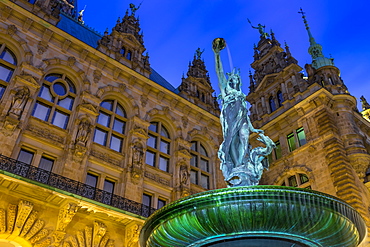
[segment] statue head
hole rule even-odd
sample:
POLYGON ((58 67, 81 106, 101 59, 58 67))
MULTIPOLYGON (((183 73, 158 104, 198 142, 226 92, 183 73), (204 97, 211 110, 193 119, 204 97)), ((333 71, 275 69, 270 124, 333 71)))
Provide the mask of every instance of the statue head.
POLYGON ((228 79, 228 83, 230 87, 236 90, 241 90, 241 85, 240 70, 235 68, 234 68, 232 72, 231 73, 227 73, 228 79))

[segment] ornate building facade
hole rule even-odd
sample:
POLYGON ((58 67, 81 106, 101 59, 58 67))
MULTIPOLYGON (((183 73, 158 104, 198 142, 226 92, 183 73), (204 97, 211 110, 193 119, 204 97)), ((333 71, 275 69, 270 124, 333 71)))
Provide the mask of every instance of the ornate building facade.
POLYGON ((100 35, 83 25, 81 16, 77 16, 76 1, 64 0, 29 1, 23 0, 11 1, 5 0, 0 3, 0 137, 1 152, 0 161, 0 246, 8 247, 51 246, 75 247, 90 246, 103 247, 138 246, 138 234, 145 219, 157 209, 172 201, 191 194, 224 186, 218 167, 217 150, 222 138, 218 116, 219 109, 214 97, 205 65, 198 52, 180 89, 176 89, 158 74, 150 65, 139 23, 134 8, 121 19, 111 31, 100 35))
MULTIPOLYGON (((2 0, 0 4, 0 164, 0 246, 8 247, 55 246, 70 247, 97 246, 101 247, 138 246, 138 235, 142 224, 152 212, 170 202, 188 195, 225 186, 219 167, 217 151, 222 138, 218 115, 220 110, 213 91, 201 51, 197 50, 179 88, 174 88, 151 67, 138 20, 135 16, 135 9, 125 15, 112 30, 101 35, 83 25, 81 16, 77 12, 77 0, 2 0)), ((309 36, 312 63, 305 66, 307 75, 302 74, 302 69, 292 55, 287 44, 283 49, 272 32, 270 39, 264 32, 256 46, 252 67, 255 71, 250 77, 250 91, 246 99, 251 103, 250 116, 255 128, 260 128, 275 141, 277 147, 269 158, 270 169, 264 173, 261 184, 293 186, 321 191, 341 198, 361 213, 370 228, 369 218, 370 106, 363 97, 363 115, 357 111, 355 98, 349 94, 332 59, 324 57, 321 45, 316 43, 304 18, 309 36)), ((369 246, 368 238, 362 246, 369 246)))

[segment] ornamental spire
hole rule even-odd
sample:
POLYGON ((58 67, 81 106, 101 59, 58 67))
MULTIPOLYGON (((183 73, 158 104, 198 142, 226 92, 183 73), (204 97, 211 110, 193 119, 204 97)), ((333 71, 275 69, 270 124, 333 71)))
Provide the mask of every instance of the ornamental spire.
POLYGON ((322 46, 316 42, 310 30, 308 23, 306 19, 305 12, 304 13, 301 7, 298 13, 302 14, 303 21, 305 25, 306 29, 308 33, 310 45, 308 51, 312 58, 312 64, 313 68, 317 69, 324 66, 334 66, 333 60, 335 59, 331 58, 325 58, 322 52, 322 46))

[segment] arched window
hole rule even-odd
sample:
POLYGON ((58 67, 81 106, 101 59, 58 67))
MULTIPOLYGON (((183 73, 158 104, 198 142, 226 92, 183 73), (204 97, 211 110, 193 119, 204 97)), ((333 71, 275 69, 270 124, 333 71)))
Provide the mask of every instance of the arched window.
POLYGON ((130 51, 128 51, 127 54, 126 58, 129 60, 131 60, 132 56, 132 52, 130 51))
POLYGON ((70 115, 72 111, 76 94, 76 90, 74 85, 70 79, 64 74, 49 74, 44 78, 32 115, 37 118, 50 123, 61 128, 66 129, 68 124, 70 115))
POLYGON ((276 109, 276 107, 275 102, 273 97, 271 96, 269 99, 269 104, 271 112, 271 113, 275 111, 276 109))
POLYGON ((121 50, 120 48, 120 54, 123 56, 125 56, 125 47, 122 46, 121 50))
POLYGON ((148 132, 149 139, 147 140, 146 163, 147 164, 154 167, 166 172, 169 172, 170 154, 171 153, 170 144, 171 141, 169 133, 166 129, 161 122, 151 122, 149 127, 148 132))
POLYGON ((123 107, 115 100, 105 100, 100 104, 99 117, 98 115, 94 136, 94 142, 107 147, 118 152, 122 151, 123 142, 125 135, 125 129, 127 118, 126 113, 123 107))
POLYGON ((284 100, 282 92, 279 90, 277 93, 278 106, 281 107, 284 100))
POLYGON ((13 74, 17 64, 17 60, 13 52, 6 47, 5 44, 0 44, 0 98, 2 97, 9 82, 13 74))
POLYGON ((296 187, 302 188, 311 189, 311 183, 307 175, 303 173, 297 173, 293 175, 286 176, 281 184, 281 186, 285 186, 296 187))
POLYGON ((203 145, 198 141, 193 141, 192 144, 190 152, 191 152, 191 156, 190 165, 191 165, 190 178, 191 183, 196 184, 206 189, 210 189, 210 160, 207 152, 203 145))

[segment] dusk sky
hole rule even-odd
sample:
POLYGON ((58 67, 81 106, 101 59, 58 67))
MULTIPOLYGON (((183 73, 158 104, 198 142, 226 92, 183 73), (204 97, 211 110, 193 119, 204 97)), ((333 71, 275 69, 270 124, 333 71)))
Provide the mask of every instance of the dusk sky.
MULTIPOLYGON (((174 1, 163 0, 144 0, 136 14, 140 19, 141 28, 144 34, 144 44, 149 54, 151 66, 176 88, 180 85, 182 75, 187 73, 189 61, 192 61, 195 51, 198 47, 205 50, 202 56, 210 74, 213 87, 218 93, 216 74, 214 68, 214 59, 211 44, 213 39, 217 37, 224 37, 230 50, 233 66, 241 69, 244 93, 248 94, 250 64, 253 62, 253 45, 259 42, 259 31, 250 27, 247 17, 255 27, 260 23, 266 26, 266 32, 274 31, 276 38, 284 48, 284 41, 289 45, 292 55, 298 60, 298 64, 303 68, 306 63, 311 63, 311 58, 307 51, 309 46, 308 37, 301 15, 297 13, 302 6, 316 42, 323 46, 323 52, 325 56, 334 58, 335 65, 340 69, 342 78, 349 89, 350 93, 358 99, 363 94, 370 103, 370 31, 369 11, 370 3, 366 0, 355 1, 333 0, 289 0, 285 1, 273 0, 258 1, 254 0, 181 0, 174 1)), ((110 33, 118 18, 123 17, 130 4, 140 5, 141 0, 124 1, 120 0, 101 1, 95 0, 78 0, 78 10, 84 9, 85 4, 84 20, 86 25, 103 34, 107 27, 110 33)), ((230 71, 227 51, 223 51, 223 56, 225 73, 230 71)))

